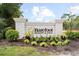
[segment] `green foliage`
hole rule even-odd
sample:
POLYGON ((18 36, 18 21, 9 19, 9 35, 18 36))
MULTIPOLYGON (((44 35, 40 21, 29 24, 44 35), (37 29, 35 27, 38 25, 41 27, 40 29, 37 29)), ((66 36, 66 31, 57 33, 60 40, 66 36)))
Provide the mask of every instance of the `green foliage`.
POLYGON ((63 43, 62 41, 62 45, 68 45, 70 42, 70 40, 66 39, 63 43))
POLYGON ((60 42, 59 40, 56 45, 59 46, 63 45, 62 44, 61 40, 60 42))
POLYGON ((32 36, 31 41, 36 41, 36 39, 37 38, 33 37, 32 36))
POLYGON ((27 44, 31 42, 27 39, 25 39, 24 42, 25 43, 27 44))
POLYGON ((67 35, 63 34, 61 36, 60 34, 60 38, 63 40, 66 40, 67 39, 67 35))
POLYGON ((74 28, 75 30, 79 30, 79 17, 78 15, 75 19, 74 24, 74 28))
POLYGON ((36 41, 32 41, 34 42, 31 42, 32 47, 33 46, 37 46, 37 42, 36 41))
POLYGON ((44 37, 40 36, 42 37, 39 38, 40 42, 43 42, 44 37))
POLYGON ((33 37, 32 36, 31 41, 35 41, 38 42, 39 40, 39 38, 37 37, 33 37))
POLYGON ((10 30, 8 29, 14 29, 12 27, 8 27, 4 29, 3 32, 3 38, 5 39, 6 38, 5 35, 6 31, 10 30))
POLYGON ((40 45, 42 47, 47 47, 49 45, 45 42, 41 42, 40 45))
POLYGON ((69 39, 73 40, 74 39, 79 38, 79 32, 66 32, 66 34, 68 38, 69 39))
POLYGON ((0 33, 0 39, 4 38, 3 37, 3 33, 0 33))
POLYGON ((12 29, 8 29, 10 30, 6 31, 5 36, 7 37, 5 38, 11 41, 16 41, 19 36, 19 34, 16 30, 12 29))
POLYGON ((79 32, 76 32, 76 35, 75 35, 78 40, 79 38, 79 32))
POLYGON ((30 42, 31 40, 31 45, 36 46, 37 44, 37 43, 42 47, 47 47, 49 43, 51 46, 60 46, 68 44, 70 41, 68 40, 66 35, 64 34, 62 35, 61 35, 50 37, 43 37, 41 36, 40 38, 36 37, 31 37, 30 42))
POLYGON ((79 30, 79 16, 74 15, 70 14, 65 14, 61 17, 65 19, 63 23, 63 27, 65 31, 66 30, 70 29, 71 31, 71 29, 75 30, 79 30))
POLYGON ((6 27, 8 28, 5 28, 4 32, 5 30, 5 32, 10 29, 14 29, 11 27, 6 27))
POLYGON ((59 40, 59 38, 57 37, 53 37, 53 41, 58 42, 59 40))
POLYGON ((32 34, 32 32, 30 31, 28 31, 24 34, 27 36, 31 36, 32 34))
POLYGON ((57 43, 54 41, 53 41, 49 44, 52 46, 61 46, 62 44, 61 40, 60 42, 59 40, 57 43))
POLYGON ((31 35, 32 37, 33 32, 34 31, 30 30, 25 33, 25 37, 26 39, 30 39, 31 35))
POLYGON ((55 41, 56 43, 62 39, 59 37, 53 37, 52 36, 51 41, 55 41))
POLYGON ((40 42, 47 42, 48 40, 48 38, 46 37, 42 37, 42 36, 39 38, 40 42))
POLYGON ((22 15, 22 11, 21 13, 20 8, 22 4, 20 3, 2 3, 0 6, 0 16, 1 18, 5 18, 6 19, 7 27, 13 27, 14 29, 15 23, 14 21, 13 18, 20 17, 22 15))
POLYGON ((37 37, 36 36, 35 41, 39 42, 39 38, 37 37))
POLYGON ((49 44, 52 46, 56 46, 57 45, 55 41, 53 41, 49 44))
POLYGON ((0 39, 4 38, 3 37, 3 32, 6 26, 5 19, 0 18, 0 39))
POLYGON ((64 17, 65 20, 63 24, 64 29, 72 31, 74 23, 73 22, 75 21, 75 17, 77 17, 73 14, 72 16, 72 13, 68 13, 70 14, 64 14, 61 18, 63 19, 64 17))

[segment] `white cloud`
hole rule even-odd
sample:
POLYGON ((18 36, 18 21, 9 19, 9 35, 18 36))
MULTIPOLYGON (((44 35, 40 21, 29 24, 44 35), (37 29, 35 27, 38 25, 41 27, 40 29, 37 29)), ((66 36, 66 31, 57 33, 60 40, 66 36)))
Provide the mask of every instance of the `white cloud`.
POLYGON ((39 12, 39 7, 35 7, 35 5, 32 10, 33 16, 37 16, 39 12))
POLYGON ((70 7, 69 11, 73 13, 74 14, 79 14, 79 6, 73 6, 71 7, 70 7))
POLYGON ((51 10, 44 7, 42 7, 41 6, 39 15, 43 17, 47 17, 50 16, 55 17, 54 12, 53 14, 53 10, 52 12, 51 10))
POLYGON ((45 7, 38 7, 34 6, 32 10, 33 16, 35 20, 35 21, 44 22, 49 20, 50 19, 46 20, 45 19, 46 17, 50 17, 55 18, 55 16, 53 12, 54 11, 52 11, 49 9, 45 7))

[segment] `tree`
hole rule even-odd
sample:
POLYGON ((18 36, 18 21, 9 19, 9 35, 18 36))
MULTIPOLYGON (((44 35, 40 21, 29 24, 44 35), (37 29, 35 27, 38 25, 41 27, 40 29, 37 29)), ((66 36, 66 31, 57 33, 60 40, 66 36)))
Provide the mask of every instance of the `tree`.
POLYGON ((79 30, 79 17, 78 15, 75 19, 74 23, 76 24, 74 24, 75 26, 74 25, 75 28, 75 29, 79 30))
POLYGON ((7 27, 13 27, 14 28, 15 27, 15 23, 13 19, 13 18, 18 17, 20 17, 22 15, 22 11, 21 13, 20 8, 22 4, 20 3, 2 3, 0 6, 0 16, 1 18, 5 18, 6 19, 7 27))
POLYGON ((70 31, 72 31, 73 23, 76 16, 74 14, 70 13, 71 14, 65 14, 60 18, 65 18, 66 19, 64 23, 65 26, 66 24, 67 29, 70 31))
POLYGON ((3 32, 6 26, 5 19, 1 19, 0 17, 0 39, 3 38, 3 32))

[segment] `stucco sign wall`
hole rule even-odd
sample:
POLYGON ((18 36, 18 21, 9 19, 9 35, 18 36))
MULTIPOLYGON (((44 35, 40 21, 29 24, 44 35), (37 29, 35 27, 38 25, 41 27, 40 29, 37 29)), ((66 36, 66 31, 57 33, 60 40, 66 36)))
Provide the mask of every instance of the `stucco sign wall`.
POLYGON ((15 25, 16 29, 19 33, 19 38, 20 38, 24 37, 25 33, 30 30, 34 31, 33 32, 33 36, 36 37, 45 36, 43 37, 47 36, 45 37, 50 36, 55 35, 53 36, 59 35, 63 33, 63 21, 61 20, 55 20, 55 22, 27 22, 26 19, 22 18, 14 18, 15 22, 15 25))

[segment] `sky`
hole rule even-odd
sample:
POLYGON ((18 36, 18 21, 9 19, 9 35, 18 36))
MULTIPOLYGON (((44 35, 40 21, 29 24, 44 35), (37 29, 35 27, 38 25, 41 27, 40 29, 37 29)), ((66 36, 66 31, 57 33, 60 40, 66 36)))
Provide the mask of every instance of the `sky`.
POLYGON ((79 15, 79 3, 25 3, 21 6, 21 10, 23 11, 23 15, 25 19, 26 18, 29 20, 27 21, 36 22, 47 22, 57 19, 61 19, 61 17, 63 14, 72 12, 72 14, 74 14, 79 15))

